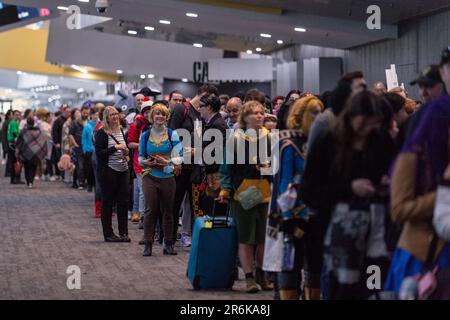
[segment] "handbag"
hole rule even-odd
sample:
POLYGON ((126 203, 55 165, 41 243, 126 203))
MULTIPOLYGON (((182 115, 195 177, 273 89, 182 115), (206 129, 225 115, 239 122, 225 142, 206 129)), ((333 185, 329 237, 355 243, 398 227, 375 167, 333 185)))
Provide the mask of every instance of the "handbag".
POLYGON ((276 229, 269 231, 270 227, 268 225, 265 238, 264 251, 263 266, 263 270, 269 272, 287 272, 292 271, 294 267, 295 249, 292 243, 285 242, 284 237, 284 233, 276 229))
POLYGON ((238 201, 242 206, 245 210, 249 210, 262 203, 267 203, 270 201, 271 193, 270 186, 269 182, 265 179, 244 179, 240 186, 236 191, 234 196, 234 200, 238 201))
POLYGON ((434 210, 433 219, 433 224, 436 234, 441 238, 447 241, 450 241, 450 186, 446 185, 440 185, 437 189, 436 201, 434 210))
POLYGON ((21 174, 22 169, 23 165, 21 161, 19 160, 17 160, 14 164, 14 168, 15 174, 16 176, 20 176, 21 174))

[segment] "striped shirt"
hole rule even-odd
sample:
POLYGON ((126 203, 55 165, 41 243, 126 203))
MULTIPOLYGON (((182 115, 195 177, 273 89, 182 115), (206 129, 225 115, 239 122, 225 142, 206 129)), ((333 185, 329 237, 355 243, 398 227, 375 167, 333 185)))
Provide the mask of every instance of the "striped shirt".
MULTIPOLYGON (((109 156, 108 162, 108 166, 112 169, 119 172, 123 172, 127 170, 128 170, 128 165, 126 157, 124 151, 120 150, 117 150, 116 152, 109 156)), ((118 144, 117 142, 119 142, 119 144, 123 144, 126 145, 126 143, 124 139, 124 137, 121 131, 117 132, 113 132, 112 134, 115 138, 118 141, 116 142, 111 136, 108 136, 108 148, 113 147, 118 144)))

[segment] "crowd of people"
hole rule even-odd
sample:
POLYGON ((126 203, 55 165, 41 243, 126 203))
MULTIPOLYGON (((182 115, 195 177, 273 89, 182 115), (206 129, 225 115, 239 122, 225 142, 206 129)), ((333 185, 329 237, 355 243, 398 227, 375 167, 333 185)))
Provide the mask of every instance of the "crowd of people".
MULTIPOLYGON (((432 221, 438 185, 450 179, 450 47, 443 51, 440 65, 429 65, 411 85, 419 86, 421 101, 412 100, 401 86, 388 91, 383 81, 368 87, 362 72, 356 71, 343 76, 332 91, 317 95, 299 90, 271 99, 257 89, 231 96, 220 95, 215 85, 206 84, 199 87, 197 95, 189 99, 179 91, 171 92, 168 100, 153 101, 141 94, 136 95, 136 112, 126 115, 120 107, 86 104, 79 110, 64 104, 54 115, 45 110, 8 111, 2 126, 3 155, 7 157, 7 172, 13 184, 20 183, 20 164, 24 164, 26 184, 32 189, 35 178, 53 181, 63 180, 74 188, 95 191, 95 217, 101 218, 104 241, 129 243, 128 222, 136 223, 144 232, 138 244, 143 245, 143 256, 152 256, 155 243, 162 244, 164 255, 176 255, 175 245, 178 240, 183 247, 190 247, 193 222, 199 216, 230 213, 237 227, 239 265, 244 270, 247 293, 255 293, 261 290, 273 290, 275 299, 367 299, 375 293, 367 284, 367 267, 373 265, 380 267, 384 290, 399 293, 404 279, 421 272, 430 255, 430 238, 434 244, 432 264, 441 268, 450 268, 450 242, 434 232, 432 221), (222 134, 224 143, 214 152, 223 152, 226 162, 212 164, 205 162, 193 139, 190 145, 183 143, 181 129, 193 136, 213 128, 222 134), (279 170, 272 176, 262 172, 272 164, 262 159, 250 159, 252 145, 279 132, 279 170), (244 155, 229 149, 226 144, 230 138, 243 145, 244 155), (249 205, 250 188, 258 190, 257 201, 249 205), (118 217, 118 236, 114 231, 112 225, 113 211, 118 217), (229 160, 244 156, 244 163, 229 160), (255 137, 249 134, 252 129, 259 134, 255 137), (235 130, 229 138, 226 130, 235 130)), ((204 139, 200 149, 205 150, 212 142, 204 139)))

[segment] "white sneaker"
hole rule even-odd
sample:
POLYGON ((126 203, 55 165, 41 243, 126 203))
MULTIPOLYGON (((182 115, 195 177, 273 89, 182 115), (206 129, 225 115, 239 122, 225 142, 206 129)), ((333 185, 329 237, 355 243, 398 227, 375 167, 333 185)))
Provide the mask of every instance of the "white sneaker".
POLYGON ((51 176, 49 180, 52 182, 56 181, 58 179, 54 176, 51 176))
POLYGON ((6 164, 6 160, 4 159, 2 159, 1 164, 4 165, 6 164))
POLYGON ((29 183, 28 186, 29 189, 32 189, 33 188, 33 184, 31 183, 29 183))
POLYGON ((132 215, 130 211, 128 213, 128 220, 131 220, 132 215))

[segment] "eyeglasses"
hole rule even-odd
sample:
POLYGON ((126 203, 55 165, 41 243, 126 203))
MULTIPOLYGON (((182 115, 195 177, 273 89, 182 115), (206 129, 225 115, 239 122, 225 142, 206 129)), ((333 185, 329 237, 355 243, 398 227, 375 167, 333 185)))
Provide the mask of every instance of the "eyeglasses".
POLYGON ((119 113, 112 113, 108 115, 111 116, 109 117, 119 116, 119 113))

